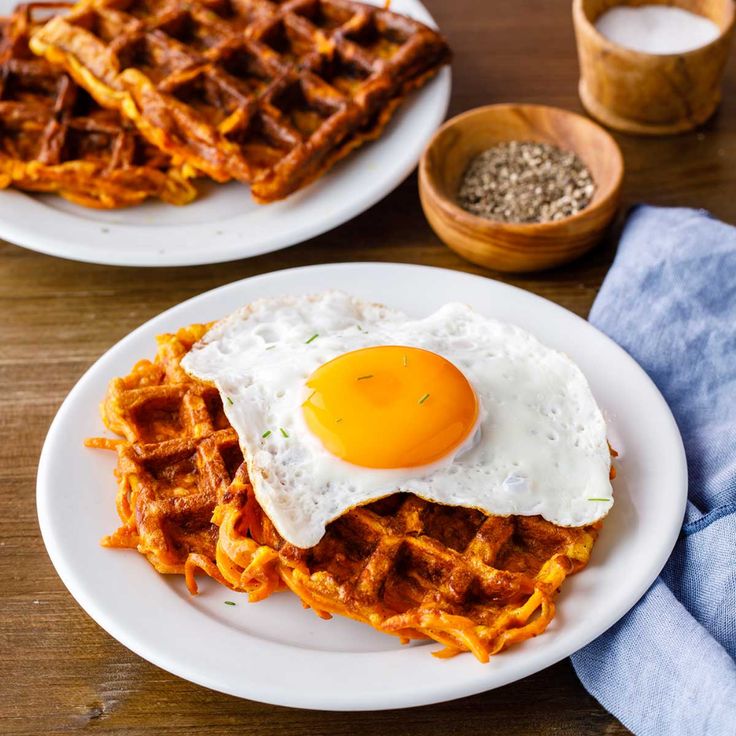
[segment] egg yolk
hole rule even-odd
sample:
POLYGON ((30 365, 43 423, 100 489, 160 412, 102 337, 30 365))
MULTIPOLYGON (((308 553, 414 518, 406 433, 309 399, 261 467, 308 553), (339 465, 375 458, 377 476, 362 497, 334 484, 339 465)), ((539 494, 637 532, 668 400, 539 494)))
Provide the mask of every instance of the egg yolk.
POLYGON ((460 445, 474 428, 478 414, 478 402, 473 388, 460 370, 445 358, 426 350, 400 346, 376 346, 346 353, 320 366, 307 380, 308 397, 302 407, 307 426, 329 452, 346 461, 359 466, 384 469, 427 465, 444 457, 460 445))

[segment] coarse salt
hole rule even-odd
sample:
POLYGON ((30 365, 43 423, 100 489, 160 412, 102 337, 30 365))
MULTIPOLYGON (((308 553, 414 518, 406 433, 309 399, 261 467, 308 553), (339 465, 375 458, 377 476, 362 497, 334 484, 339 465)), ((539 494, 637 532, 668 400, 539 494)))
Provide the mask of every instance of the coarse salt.
POLYGON ((646 53, 662 55, 684 53, 706 45, 716 39, 720 33, 719 27, 709 19, 681 8, 661 5, 645 5, 637 7, 619 6, 611 8, 599 17, 595 23, 596 29, 610 41, 626 48, 646 53))

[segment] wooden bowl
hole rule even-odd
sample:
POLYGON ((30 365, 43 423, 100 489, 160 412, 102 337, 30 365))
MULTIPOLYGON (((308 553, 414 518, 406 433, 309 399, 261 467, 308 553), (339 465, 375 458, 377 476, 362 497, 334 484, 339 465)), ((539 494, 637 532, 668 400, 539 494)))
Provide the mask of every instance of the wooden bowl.
POLYGON ((656 135, 677 134, 694 128, 706 121, 715 111, 721 99, 721 79, 734 29, 734 0, 573 0, 573 16, 580 66, 579 94, 587 111, 600 122, 612 128, 633 134, 656 135), (709 44, 685 53, 664 55, 644 53, 624 48, 608 40, 596 30, 594 23, 602 13, 616 5, 638 6, 643 4, 673 5, 709 18, 722 30, 719 37, 709 44))
POLYGON ((526 272, 548 268, 576 259, 595 245, 616 212, 624 168, 621 152, 613 138, 597 124, 582 116, 557 108, 535 105, 500 104, 473 109, 446 122, 437 132, 426 148, 419 165, 419 190, 423 210, 434 231, 447 245, 469 261, 503 272, 526 272), (458 186, 469 162, 474 156, 495 145, 512 140, 542 142, 575 152, 590 170, 597 188, 591 203, 579 213, 560 220, 533 224, 499 222, 471 214, 455 203, 458 186))

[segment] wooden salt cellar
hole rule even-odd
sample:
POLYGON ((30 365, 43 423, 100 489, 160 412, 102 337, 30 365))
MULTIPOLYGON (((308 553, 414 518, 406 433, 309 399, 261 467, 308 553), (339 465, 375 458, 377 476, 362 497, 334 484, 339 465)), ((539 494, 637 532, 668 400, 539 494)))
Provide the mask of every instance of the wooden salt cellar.
POLYGON ((734 0, 573 0, 573 15, 581 73, 579 85, 579 93, 583 104, 591 115, 607 126, 628 133, 651 135, 675 134, 692 129, 706 121, 715 111, 721 99, 720 83, 734 29, 734 0), (637 6, 653 4, 675 6, 707 17, 721 29, 720 35, 711 43, 686 53, 663 55, 648 54, 624 48, 608 40, 596 30, 594 23, 606 10, 619 5, 637 6))

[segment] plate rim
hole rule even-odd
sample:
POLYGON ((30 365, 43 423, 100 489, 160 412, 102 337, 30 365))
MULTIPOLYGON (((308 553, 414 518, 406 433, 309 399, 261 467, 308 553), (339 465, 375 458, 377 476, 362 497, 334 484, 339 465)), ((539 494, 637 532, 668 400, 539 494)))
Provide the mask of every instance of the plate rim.
MULTIPOLYGON (((448 63, 423 88, 411 93, 412 99, 402 102, 389 124, 400 126, 402 146, 408 153, 402 164, 374 186, 355 190, 342 206, 333 207, 335 199, 325 199, 330 192, 304 192, 304 196, 320 198, 329 206, 320 206, 319 218, 313 212, 306 227, 296 220, 287 228, 275 235, 261 234, 257 236, 258 246, 250 247, 238 234, 248 223, 236 221, 229 228, 230 236, 220 234, 213 249, 213 232, 222 231, 216 213, 206 222, 146 226, 142 224, 120 222, 114 223, 78 216, 68 210, 45 206, 37 194, 9 188, 0 192, 0 196, 8 203, 2 205, 3 214, 0 218, 0 239, 25 249, 68 260, 99 265, 152 268, 181 267, 231 262, 282 250, 331 231, 367 211, 401 185, 418 165, 423 148, 446 117, 452 92, 452 72, 448 63), (193 228, 202 228, 202 245, 197 248, 159 253, 153 241, 175 239, 193 228), (427 121, 426 133, 417 137, 403 117, 425 96, 437 95, 429 114, 423 116, 427 121), (122 251, 114 244, 105 245, 102 240, 112 238, 112 229, 116 230, 114 237, 119 240, 146 237, 151 240, 150 246, 133 253, 122 251), (6 215, 21 202, 25 214, 15 222, 6 215), (97 241, 93 248, 78 253, 76 243, 83 239, 97 241), (39 234, 36 224, 42 212, 51 220, 39 234), (72 235, 62 235, 69 226, 81 229, 72 235)), ((404 0, 410 4, 405 13, 434 28, 438 26, 422 0, 404 0)), ((375 141, 371 141, 337 164, 344 167, 357 166, 362 152, 387 140, 385 133, 375 141)), ((289 202, 289 198, 271 205, 263 205, 252 211, 260 213, 268 207, 289 202)), ((312 185, 328 182, 333 168, 312 185)), ((247 186, 243 186, 243 198, 250 197, 247 186)), ((379 6, 381 0, 360 0, 379 6)), ((124 214, 127 207, 108 212, 124 214)))
MULTIPOLYGON (((558 304, 521 288, 475 274, 425 265, 384 262, 345 262, 304 266, 265 273, 234 281, 199 294, 167 309, 143 323, 104 352, 80 377, 62 403, 51 424, 40 455, 37 478, 36 501, 40 529, 45 546, 56 571, 74 599, 104 630, 133 652, 162 669, 202 686, 238 697, 276 705, 317 710, 381 710, 426 705, 472 695, 502 686, 537 672, 565 658, 602 634, 629 611, 650 587, 669 557, 679 534, 687 500, 687 468, 684 446, 675 420, 665 400, 652 380, 628 353, 609 337, 582 318, 558 304), (152 323, 163 321, 176 311, 207 297, 257 281, 278 280, 286 274, 296 275, 311 271, 366 269, 407 269, 414 272, 427 271, 449 273, 459 277, 492 282, 503 291, 519 292, 545 308, 565 313, 594 331, 636 370, 668 419, 677 454, 671 461, 679 481, 679 501, 677 513, 673 513, 666 540, 659 548, 657 553, 646 560, 638 583, 606 618, 605 627, 584 638, 573 651, 565 651, 552 658, 544 658, 546 663, 539 667, 534 656, 527 657, 510 676, 487 684, 481 675, 469 686, 465 683, 453 686, 452 679, 419 694, 411 690, 388 693, 379 701, 334 692, 317 702, 293 693, 291 697, 251 682, 246 687, 229 684, 201 674, 169 653, 155 651, 126 630, 125 624, 108 615, 93 597, 88 596, 64 558, 63 549, 58 546, 45 497, 52 475, 50 440, 63 428, 65 414, 73 409, 76 397, 101 363, 137 339, 140 333, 153 327, 152 323)), ((329 657, 338 657, 345 653, 319 652, 329 657)), ((290 647, 286 644, 273 643, 275 647, 290 647)))

